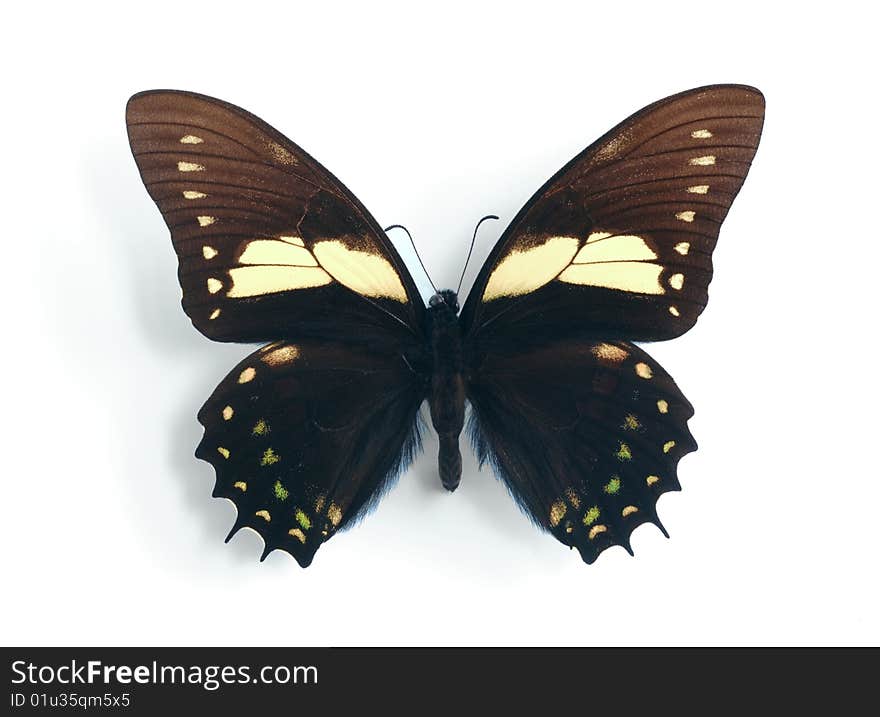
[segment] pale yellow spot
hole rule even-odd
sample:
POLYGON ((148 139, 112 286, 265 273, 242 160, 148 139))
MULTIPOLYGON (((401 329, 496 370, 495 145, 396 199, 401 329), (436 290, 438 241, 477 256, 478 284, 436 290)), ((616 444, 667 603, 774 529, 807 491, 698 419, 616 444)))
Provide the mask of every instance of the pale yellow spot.
MULTIPOLYGON (((571 261, 577 250, 579 241, 576 237, 559 236, 549 238, 540 245, 515 249, 500 261, 490 276, 481 299, 486 302, 502 297, 525 295, 534 291, 554 279, 571 261)), ((525 243, 521 239, 520 246, 525 243)))
POLYGON ((206 260, 210 260, 218 255, 218 251, 214 248, 210 246, 206 245, 202 247, 202 251, 203 255, 206 260))
POLYGON ((247 483, 243 481, 238 481, 233 484, 233 488, 234 487, 244 492, 247 490, 247 483))
POLYGON ((196 135, 188 134, 181 137, 179 141, 183 144, 201 144, 204 140, 196 135))
POLYGON ((268 431, 268 425, 264 419, 260 419, 254 426, 252 429, 252 434, 258 436, 265 435, 268 431))
POLYGON ((178 170, 181 172, 196 172, 203 171, 206 169, 203 165, 195 163, 183 161, 179 161, 177 164, 178 170))
POLYGON ((646 482, 648 486, 651 486, 657 483, 660 479, 658 476, 654 475, 650 475, 646 478, 646 482))
POLYGON ((218 453, 225 459, 228 459, 230 455, 230 451, 226 448, 221 446, 217 448, 218 453))
POLYGON ((214 294, 222 289, 222 282, 217 279, 212 277, 207 279, 207 288, 210 294, 214 294))
POLYGON ((588 536, 590 540, 595 539, 598 535, 607 531, 607 527, 603 524, 599 524, 592 527, 589 532, 588 536))
POLYGON ((571 265, 558 276, 559 280, 567 283, 607 288, 636 293, 659 295, 666 292, 658 280, 664 268, 658 264, 634 262, 611 262, 603 264, 585 264, 571 265))
POLYGON ((649 379, 653 377, 653 372, 650 366, 644 362, 640 362, 635 365, 635 371, 637 375, 641 378, 645 379, 649 379))
POLYGON ((622 511, 622 517, 627 517, 632 514, 638 512, 638 507, 631 505, 627 505, 629 506, 624 507, 622 511))
POLYGON ((268 365, 276 366, 288 364, 294 361, 299 355, 299 348, 294 345, 282 345, 276 348, 267 347, 268 351, 261 356, 261 360, 268 365))
POLYGON ((606 343, 601 343, 591 348, 592 353, 599 359, 615 363, 619 363, 626 359, 628 354, 623 348, 606 343))
POLYGON ((686 191, 693 194, 699 194, 703 195, 708 193, 709 189, 709 185, 695 185, 693 186, 689 186, 686 191))
POLYGON ((694 211, 689 210, 687 211, 680 211, 675 214, 676 218, 682 221, 690 223, 694 221, 695 215, 694 211))
POLYGON ((700 129, 691 132, 691 137, 697 139, 705 139, 713 137, 713 133, 707 129, 700 129))
POLYGON ((556 527, 560 522, 564 516, 567 510, 565 503, 561 501, 556 501, 551 505, 549 515, 551 527, 556 527))
POLYGON ((710 166, 714 165, 716 161, 716 157, 713 155, 705 155, 707 156, 694 157, 689 160, 689 164, 693 166, 710 166))
POLYGON ((670 314, 675 317, 679 317, 680 316, 680 312, 678 308, 677 307, 673 305, 668 308, 670 314))
POLYGON ((669 277, 668 281, 669 281, 670 286, 677 290, 681 290, 683 286, 684 280, 684 275, 680 273, 676 273, 669 277))
POLYGON ((361 295, 379 298, 388 298, 404 304, 407 300, 406 292, 394 267, 383 257, 378 254, 348 248, 342 241, 332 240, 315 243, 313 250, 320 264, 332 277, 345 286, 361 295))
POLYGON ((315 514, 320 513, 323 509, 326 500, 325 496, 320 496, 315 503, 315 514))
POLYGON ((209 226, 213 224, 217 221, 216 217, 204 215, 200 215, 196 217, 198 222, 201 227, 209 226))
POLYGON ((209 320, 213 320, 219 317, 221 313, 221 311, 219 308, 215 308, 212 312, 209 317, 209 320))
POLYGON ((297 164, 297 159, 291 152, 281 145, 275 142, 270 142, 266 145, 276 161, 282 164, 290 166, 297 164))
POLYGON ((606 231, 598 231, 590 233, 585 244, 575 256, 572 263, 579 264, 613 261, 643 261, 657 258, 657 254, 650 248, 644 238, 636 235, 620 234, 616 235, 606 231))
POLYGON ((256 370, 252 367, 246 367, 240 374, 238 378, 238 383, 242 384, 250 382, 254 378, 256 374, 256 370))
POLYGON ((203 198, 207 197, 207 194, 199 191, 191 190, 186 190, 182 192, 185 199, 192 200, 203 198))
POLYGON ((260 239, 249 242, 240 257, 239 262, 246 265, 277 265, 311 267, 317 267, 318 263, 313 255, 303 246, 279 239, 260 239))
POLYGON ((306 544, 306 537, 302 530, 298 528, 294 528, 288 531, 289 535, 298 539, 302 544, 306 544))
POLYGON ((580 506, 580 501, 579 497, 576 492, 573 488, 569 487, 565 491, 566 496, 572 506, 577 510, 580 506))
POLYGON ((642 237, 634 235, 614 235, 609 232, 597 231, 590 234, 585 244, 573 259, 572 264, 559 275, 559 280, 569 283, 618 289, 636 293, 663 294, 664 290, 658 280, 663 268, 656 264, 646 262, 657 258, 656 252, 650 248, 642 237))
POLYGON ((676 252, 683 256, 688 254, 690 246, 690 242, 681 242, 676 244, 674 248, 676 252))
POLYGON ((277 463, 282 459, 277 455, 274 450, 270 447, 264 451, 260 462, 261 466, 266 466, 273 465, 277 463))
POLYGON ((271 522, 271 516, 268 510, 260 510, 255 513, 255 516, 263 518, 267 522, 271 522))
POLYGON ((338 526, 342 519, 342 511, 335 503, 331 503, 328 509, 327 514, 329 519, 333 526, 338 526))
POLYGON ((223 408, 222 412, 222 416, 225 421, 230 420, 234 414, 234 410, 231 405, 228 405, 223 408))
POLYGON ((663 452, 665 453, 669 453, 672 448, 676 445, 676 441, 671 440, 664 443, 663 448, 663 452))
POLYGON ((658 411, 662 414, 668 414, 668 403, 665 399, 661 399, 657 401, 657 405, 658 411))
POLYGON ((639 428, 640 424, 637 417, 633 414, 628 414, 624 419, 623 428, 631 430, 635 430, 639 428))
POLYGON ((228 297, 235 298, 248 297, 301 289, 312 288, 332 283, 332 277, 320 268, 308 268, 285 266, 250 266, 230 269, 229 273, 233 284, 227 293, 228 297))

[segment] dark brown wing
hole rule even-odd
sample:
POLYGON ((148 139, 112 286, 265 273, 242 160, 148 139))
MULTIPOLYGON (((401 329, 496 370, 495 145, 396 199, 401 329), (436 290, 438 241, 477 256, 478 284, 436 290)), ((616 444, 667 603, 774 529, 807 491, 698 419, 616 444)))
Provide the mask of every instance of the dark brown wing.
POLYGON ((217 477, 214 495, 234 501, 239 513, 230 536, 243 527, 253 528, 265 541, 264 557, 275 548, 287 551, 305 568, 319 547, 376 503, 393 478, 410 462, 419 446, 417 413, 425 395, 425 385, 401 356, 323 340, 272 343, 247 357, 223 380, 198 414, 206 432, 195 454, 215 466, 217 477))
POLYGON ((760 91, 746 86, 723 85, 696 89, 661 100, 630 117, 572 160, 534 195, 507 228, 478 276, 461 314, 468 334, 537 334, 552 338, 585 333, 634 340, 659 340, 675 337, 690 329, 706 304, 712 271, 711 257, 722 222, 746 176, 760 138, 765 104, 760 91))
POLYGON ((564 544, 578 548, 585 562, 592 563, 601 551, 614 544, 629 548, 629 537, 634 528, 649 520, 662 528, 654 508, 661 493, 680 489, 675 469, 680 458, 697 447, 686 425, 694 410, 671 378, 647 353, 627 342, 570 339, 535 348, 499 349, 484 355, 467 388, 472 407, 470 431, 480 462, 488 461, 532 520, 564 544))
POLYGON ((425 306, 402 260, 372 216, 338 180, 300 148, 257 117, 226 102, 188 92, 152 91, 134 95, 128 103, 126 117, 131 148, 144 182, 169 227, 178 257, 184 309, 197 328, 209 338, 224 341, 271 340, 290 335, 347 336, 368 334, 371 328, 420 333, 425 306))

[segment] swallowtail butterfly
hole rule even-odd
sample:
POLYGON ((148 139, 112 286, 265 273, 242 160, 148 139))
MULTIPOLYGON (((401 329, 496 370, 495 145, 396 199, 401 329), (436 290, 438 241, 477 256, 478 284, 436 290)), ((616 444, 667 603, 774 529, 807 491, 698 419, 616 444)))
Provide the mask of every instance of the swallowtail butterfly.
POLYGON ((513 219, 484 264, 460 312, 456 291, 439 291, 426 307, 402 259, 376 220, 345 186, 302 149, 257 117, 226 102, 187 92, 149 91, 132 96, 126 109, 130 145, 143 181, 170 229, 179 264, 184 310, 201 333, 216 341, 266 343, 231 370, 197 414, 206 431, 195 454, 216 468, 215 496, 231 499, 239 510, 230 537, 243 526, 254 529, 265 541, 264 555, 281 548, 307 567, 322 544, 363 516, 420 449, 419 409, 426 399, 439 440, 439 477, 450 492, 458 486, 462 471, 459 444, 469 403, 468 432, 480 461, 489 463, 533 522, 591 562, 610 545, 629 546, 632 530, 646 521, 663 528, 654 509, 659 495, 678 488, 677 463, 697 446, 686 425, 694 410, 666 371, 634 343, 675 338, 690 329, 705 306, 718 231, 749 170, 761 133, 765 103, 759 90, 745 86, 724 85, 698 88, 661 100, 636 113, 579 154, 542 186, 513 219))

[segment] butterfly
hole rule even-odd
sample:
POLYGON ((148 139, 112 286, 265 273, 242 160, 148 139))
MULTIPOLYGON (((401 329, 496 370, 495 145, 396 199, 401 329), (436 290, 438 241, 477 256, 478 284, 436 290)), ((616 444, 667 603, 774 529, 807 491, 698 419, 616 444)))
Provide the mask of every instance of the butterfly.
POLYGON ((265 343, 230 371, 197 414, 206 432, 195 453, 217 471, 213 496, 232 500, 238 514, 227 541, 243 526, 255 530, 265 543, 262 559, 275 549, 285 550, 306 568, 321 545, 369 511, 421 448, 420 408, 426 400, 439 441, 439 474, 444 488, 455 490, 462 476, 459 440, 466 427, 480 464, 489 463, 531 521, 592 563, 610 545, 629 547, 634 528, 649 521, 666 534, 655 509, 660 494, 680 489, 676 465, 697 446, 686 424, 694 411, 669 374, 636 343, 672 339, 690 330, 705 307, 718 231, 750 168, 763 126, 764 98, 748 86, 720 85, 693 89, 656 102, 631 116, 571 160, 541 187, 510 222, 480 271, 462 307, 454 290, 439 291, 425 305, 407 268, 383 229, 355 196, 316 160, 262 120, 230 103, 184 91, 146 91, 129 99, 126 115, 129 140, 143 182, 167 223, 178 258, 183 309, 201 333, 216 341, 265 343))

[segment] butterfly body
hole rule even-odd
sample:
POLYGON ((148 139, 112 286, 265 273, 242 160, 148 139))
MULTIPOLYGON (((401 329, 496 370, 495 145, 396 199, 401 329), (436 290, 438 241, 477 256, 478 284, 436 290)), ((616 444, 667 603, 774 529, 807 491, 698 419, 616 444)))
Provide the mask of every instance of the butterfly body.
POLYGON ((441 481, 447 490, 454 491, 460 483, 462 466, 459 438, 464 426, 466 390, 465 386, 463 345, 458 313, 459 306, 456 293, 445 289, 430 299, 428 312, 432 361, 431 389, 429 402, 431 419, 439 439, 439 450, 438 465, 441 481))
POLYGON ((166 221, 178 259, 184 309, 197 329, 214 341, 271 342, 246 357, 222 380, 197 415, 206 432, 195 453, 216 469, 215 496, 232 500, 238 512, 231 534, 246 526, 264 539, 264 557, 276 549, 287 551, 305 568, 321 545, 368 513, 420 449, 419 411, 426 399, 439 441, 439 474, 444 487, 453 491, 461 479, 460 435, 466 429, 481 465, 488 462, 533 523, 592 562, 610 545, 630 549, 630 534, 645 521, 661 526, 655 507, 661 494, 679 489, 677 462, 697 446, 686 425, 694 410, 672 378, 637 342, 673 339, 691 329, 707 303, 713 251, 723 221, 749 170, 761 134, 765 103, 758 89, 739 85, 716 85, 686 91, 646 106, 582 151, 548 180, 511 221, 476 277, 459 313, 457 292, 440 291, 425 305, 406 266, 378 222, 342 183, 306 152, 256 116, 223 101, 188 92, 150 90, 129 99, 126 116, 131 147, 143 181, 166 221))

